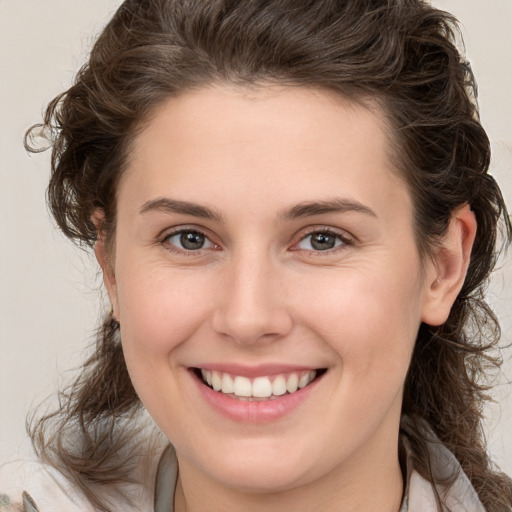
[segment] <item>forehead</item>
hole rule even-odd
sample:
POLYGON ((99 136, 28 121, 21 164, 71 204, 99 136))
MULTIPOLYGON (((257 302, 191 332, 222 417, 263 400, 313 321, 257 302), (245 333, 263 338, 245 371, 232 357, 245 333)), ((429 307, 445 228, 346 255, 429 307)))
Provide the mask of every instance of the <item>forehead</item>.
MULTIPOLYGON (((369 98, 350 99, 330 89, 299 86, 256 85, 250 87, 230 85, 212 85, 170 98, 153 111, 136 141, 135 155, 152 140, 170 136, 183 142, 197 142, 200 138, 204 147, 211 141, 212 145, 235 142, 242 144, 275 140, 276 131, 280 130, 278 142, 281 146, 287 142, 294 143, 300 138, 310 146, 322 141, 326 144, 340 142, 339 136, 355 138, 363 131, 382 147, 391 147, 388 139, 390 128, 378 102, 369 98), (350 124, 344 123, 345 118, 350 124)), ((273 144, 269 144, 269 150, 273 150, 273 144)))
POLYGON ((130 190, 136 194, 133 200, 142 203, 164 193, 181 194, 180 199, 195 200, 199 194, 208 193, 212 202, 224 200, 230 191, 233 206, 248 207, 247 198, 242 197, 246 191, 270 205, 274 202, 299 202, 316 196, 341 195, 379 196, 381 200, 394 201, 397 191, 403 196, 405 186, 390 161, 391 144, 388 136, 390 130, 376 103, 364 106, 329 90, 300 87, 264 87, 248 88, 217 86, 197 90, 168 100, 156 110, 136 138, 128 168, 121 182, 131 182, 130 190))

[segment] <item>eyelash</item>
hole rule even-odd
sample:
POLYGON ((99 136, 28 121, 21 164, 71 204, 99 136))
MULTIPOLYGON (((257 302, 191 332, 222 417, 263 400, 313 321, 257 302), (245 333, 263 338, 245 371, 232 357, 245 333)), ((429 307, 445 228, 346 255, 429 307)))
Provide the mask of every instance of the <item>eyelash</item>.
POLYGON ((188 250, 184 248, 180 248, 173 244, 168 241, 175 236, 181 235, 187 233, 204 236, 202 237, 215 247, 218 247, 217 244, 213 243, 207 235, 202 231, 198 229, 192 228, 182 228, 166 234, 162 238, 161 243, 165 245, 167 250, 174 253, 187 256, 200 256, 203 251, 203 246, 199 249, 195 250, 188 250))
MULTIPOLYGON (((291 249, 293 251, 300 251, 300 248, 294 248, 303 241, 315 234, 321 234, 333 237, 342 243, 333 248, 324 250, 318 250, 302 249, 302 251, 319 256, 332 254, 348 246, 354 245, 354 240, 349 237, 345 234, 329 228, 315 228, 306 233, 295 243, 291 249)), ((184 248, 179 248, 175 245, 170 243, 169 240, 174 237, 185 233, 189 233, 203 236, 214 248, 218 248, 218 245, 211 241, 209 237, 204 232, 199 229, 191 228, 182 228, 165 234, 161 239, 161 243, 166 245, 167 250, 181 255, 190 256, 200 256, 203 252, 203 247, 196 250, 188 250, 184 248)))
MULTIPOLYGON (((331 255, 347 247, 347 246, 354 245, 354 241, 350 238, 344 233, 335 230, 330 228, 316 228, 309 231, 300 238, 298 242, 294 244, 294 247, 313 235, 318 234, 326 235, 334 238, 342 242, 341 243, 333 248, 324 250, 315 250, 303 249, 301 250, 305 251, 310 254, 317 256, 331 255)), ((297 251, 302 249, 292 249, 292 250, 297 251)))

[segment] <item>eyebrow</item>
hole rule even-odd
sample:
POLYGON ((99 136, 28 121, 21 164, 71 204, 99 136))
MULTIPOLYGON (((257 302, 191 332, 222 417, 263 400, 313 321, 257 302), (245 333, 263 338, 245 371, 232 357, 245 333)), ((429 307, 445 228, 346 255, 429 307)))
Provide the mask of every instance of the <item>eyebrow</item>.
POLYGON ((150 212, 166 212, 182 214, 221 222, 223 219, 222 215, 216 210, 191 202, 176 200, 168 198, 158 198, 156 199, 145 202, 140 209, 140 213, 142 214, 150 212))
POLYGON ((334 198, 326 200, 306 202, 302 202, 287 209, 280 213, 279 217, 286 220, 290 220, 330 213, 338 213, 353 212, 362 213, 377 218, 376 214, 373 210, 359 202, 354 200, 342 198, 334 198))
MULTIPOLYGON (((326 200, 302 202, 284 210, 278 214, 278 218, 285 220, 291 220, 329 213, 338 213, 353 212, 362 213, 376 218, 377 216, 373 210, 357 201, 343 198, 335 198, 326 200)), ((150 212, 166 212, 182 214, 222 222, 223 218, 221 213, 211 208, 191 202, 177 200, 169 198, 158 198, 144 203, 140 209, 140 213, 143 214, 150 212)))

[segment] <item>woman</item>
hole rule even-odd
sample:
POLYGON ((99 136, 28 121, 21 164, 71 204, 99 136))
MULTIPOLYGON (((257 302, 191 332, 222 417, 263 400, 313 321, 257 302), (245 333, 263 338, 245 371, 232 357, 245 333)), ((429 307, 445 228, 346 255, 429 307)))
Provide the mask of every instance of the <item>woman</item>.
POLYGON ((487 457, 481 427, 485 369, 498 364, 490 351, 497 342, 497 324, 481 293, 495 260, 498 222, 507 215, 499 188, 487 172, 490 156, 488 139, 477 118, 473 76, 453 45, 455 25, 451 17, 417 0, 347 2, 127 0, 102 33, 72 88, 49 104, 43 127, 51 131, 53 158, 48 202, 60 227, 69 238, 94 248, 112 306, 98 337, 98 349, 64 399, 63 408, 33 424, 32 437, 43 466, 37 468, 40 490, 27 478, 23 496, 25 510, 282 510, 428 510, 507 511, 512 507, 511 479, 496 471, 487 457))

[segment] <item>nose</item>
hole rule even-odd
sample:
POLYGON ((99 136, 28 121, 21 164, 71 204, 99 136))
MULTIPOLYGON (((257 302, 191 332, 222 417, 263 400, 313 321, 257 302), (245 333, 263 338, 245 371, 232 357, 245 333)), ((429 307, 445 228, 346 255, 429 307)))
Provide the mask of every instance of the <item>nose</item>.
POLYGON ((240 255, 226 270, 218 298, 217 306, 213 316, 213 328, 217 333, 238 343, 248 345, 272 342, 285 336, 291 331, 293 322, 286 299, 286 294, 283 280, 283 272, 279 270, 278 264, 270 262, 270 258, 264 256, 258 257, 254 253, 246 257, 240 255))

